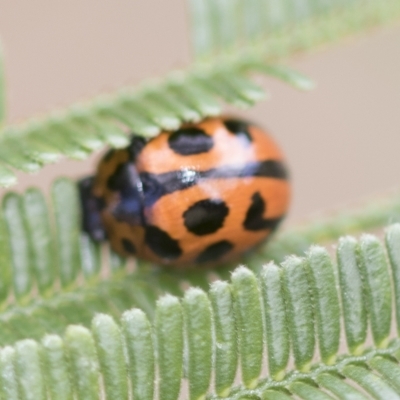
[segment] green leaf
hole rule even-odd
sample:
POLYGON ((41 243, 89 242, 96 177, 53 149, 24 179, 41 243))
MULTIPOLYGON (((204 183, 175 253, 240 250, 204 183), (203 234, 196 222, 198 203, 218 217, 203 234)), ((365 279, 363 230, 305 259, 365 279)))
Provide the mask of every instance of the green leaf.
POLYGON ((391 285, 387 263, 383 248, 377 238, 371 235, 363 235, 360 242, 360 250, 361 264, 365 283, 366 297, 374 342, 378 347, 385 348, 388 344, 391 325, 392 305, 391 285))
POLYGON ((11 253, 12 251, 10 247, 9 236, 6 221, 4 217, 4 213, 0 212, 0 264, 3 268, 0 268, 0 300, 1 308, 3 308, 7 300, 8 295, 11 290, 13 269, 11 262, 11 253))
POLYGON ((312 90, 315 86, 314 82, 309 78, 302 74, 289 68, 284 66, 274 65, 270 65, 260 62, 261 61, 256 59, 253 61, 250 60, 246 66, 246 68, 254 69, 259 72, 269 76, 271 76, 283 81, 300 90, 312 90))
POLYGON ((20 196, 15 193, 10 193, 3 198, 3 209, 9 240, 9 244, 11 251, 11 263, 13 271, 13 275, 14 293, 18 300, 22 303, 26 302, 33 285, 33 275, 31 269, 31 250, 23 214, 22 203, 20 196))
POLYGON ((213 310, 215 330, 215 340, 216 346, 215 353, 215 382, 216 392, 220 397, 224 397, 228 396, 236 374, 238 354, 237 345, 237 332, 233 307, 234 304, 232 294, 232 290, 227 282, 217 281, 211 285, 210 292, 210 298, 213 310))
POLYGON ((263 329, 261 308, 260 293, 256 278, 253 273, 244 267, 239 267, 232 275, 232 280, 233 292, 235 299, 235 312, 237 324, 240 359, 241 363, 242 379, 247 388, 255 388, 261 371, 263 352, 263 329))
POLYGON ((10 347, 5 347, 0 350, 0 377, 1 387, 0 392, 3 399, 17 400, 19 399, 17 378, 16 377, 14 363, 15 365, 15 349, 10 347))
POLYGON ((287 313, 285 305, 285 300, 282 283, 282 269, 272 263, 263 267, 261 275, 261 283, 264 305, 266 338, 269 369, 270 374, 275 380, 279 381, 283 379, 285 374, 285 370, 288 363, 290 352, 290 348, 289 333, 287 327, 287 313))
POLYGON ((392 359, 378 356, 373 358, 369 361, 369 365, 382 375, 382 376, 398 393, 400 390, 400 368, 398 364, 392 359))
POLYGON ((336 355, 339 349, 340 331, 340 312, 339 301, 336 289, 336 282, 332 263, 326 250, 320 247, 312 247, 308 254, 308 264, 311 280, 311 292, 314 299, 315 308, 314 306, 321 360, 326 364, 331 366, 336 360, 336 355))
POLYGON ((339 398, 345 400, 367 400, 367 397, 363 394, 359 392, 353 387, 344 380, 342 376, 330 373, 323 373, 318 375, 316 379, 317 383, 323 388, 328 390, 339 398))
POLYGON ((47 387, 50 395, 53 400, 72 400, 72 390, 67 363, 64 342, 59 336, 53 335, 46 335, 42 341, 42 351, 43 369, 47 387))
POLYGON ((310 369, 313 356, 315 343, 314 330, 313 304, 309 294, 309 286, 306 267, 307 269, 306 261, 296 257, 290 257, 282 264, 283 268, 283 279, 286 307, 288 315, 288 325, 293 347, 293 353, 296 367, 301 371, 306 372, 310 369))
POLYGON ((94 338, 96 344, 97 354, 103 375, 103 381, 106 398, 113 399, 125 399, 128 395, 128 387, 125 372, 126 371, 122 336, 119 328, 113 319, 109 316, 103 314, 99 314, 93 319, 92 326, 92 330, 94 338))
POLYGON ((212 339, 211 306, 206 294, 201 290, 196 288, 192 288, 187 291, 183 300, 183 307, 185 327, 186 338, 188 349, 188 362, 187 373, 189 381, 189 398, 195 400, 204 400, 210 383, 212 366, 211 364, 212 356, 212 339))
POLYGON ((18 380, 21 399, 26 400, 46 400, 46 393, 40 359, 39 347, 38 343, 32 340, 23 340, 25 341, 18 342, 15 347, 15 369, 18 380))
POLYGON ((55 273, 54 266, 55 262, 54 247, 54 243, 51 232, 49 217, 47 211, 47 206, 44 197, 40 191, 36 189, 31 189, 25 192, 22 198, 23 204, 24 218, 26 221, 27 234, 31 242, 32 256, 32 264, 40 293, 46 296, 52 293, 55 278, 55 273))
POLYGON ((160 378, 159 390, 160 396, 163 400, 176 400, 180 392, 183 362, 183 325, 182 308, 177 298, 169 295, 159 299, 155 320, 159 374, 160 378))
POLYGON ((385 380, 381 378, 377 375, 369 371, 364 366, 358 365, 354 365, 350 364, 343 368, 341 372, 348 378, 355 382, 366 391, 373 396, 373 398, 380 400, 394 399, 398 399, 399 395, 385 380))
POLYGON ((9 168, 5 166, 0 164, 0 187, 4 187, 6 188, 11 186, 17 183, 17 179, 14 173, 9 168))
POLYGON ((321 390, 320 390, 312 385, 307 384, 303 382, 296 382, 290 385, 290 390, 301 399, 308 400, 306 399, 321 400, 334 400, 334 398, 328 395, 321 390))
POLYGON ((349 349, 354 355, 362 354, 367 333, 367 322, 366 305, 364 301, 363 288, 361 272, 358 266, 358 260, 359 246, 355 239, 351 237, 345 237, 340 240, 337 251, 338 267, 345 328, 347 342, 349 349))
POLYGON ((154 397, 154 387, 155 369, 154 350, 151 327, 146 315, 139 309, 124 312, 121 319, 124 337, 129 359, 129 373, 133 395, 136 400, 152 400, 154 397))
POLYGON ((101 248, 100 244, 92 241, 89 236, 85 233, 81 233, 80 238, 80 254, 81 268, 84 276, 87 281, 95 281, 100 273, 101 265, 101 248))
POLYGON ((290 400, 291 398, 290 396, 282 392, 274 390, 268 390, 262 393, 262 400, 290 400))
POLYGON ((57 264, 60 270, 61 285, 65 287, 71 286, 77 278, 80 264, 80 250, 79 246, 80 230, 79 224, 80 220, 77 191, 76 185, 70 181, 65 179, 60 179, 54 183, 52 192, 53 198, 53 202, 55 209, 55 215, 57 231, 57 246, 58 260, 57 264))
POLYGON ((99 369, 99 362, 96 353, 95 345, 93 337, 87 329, 79 326, 71 326, 66 330, 65 342, 73 380, 75 394, 79 400, 93 400, 98 399, 99 389, 98 375, 99 369))

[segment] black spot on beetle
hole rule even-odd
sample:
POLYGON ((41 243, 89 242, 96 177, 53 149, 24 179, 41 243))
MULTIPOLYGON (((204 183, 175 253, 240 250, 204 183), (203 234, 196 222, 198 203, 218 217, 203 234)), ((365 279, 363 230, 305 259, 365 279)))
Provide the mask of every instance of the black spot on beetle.
POLYGON ((224 121, 224 123, 225 127, 239 139, 244 146, 248 146, 252 141, 252 139, 251 135, 249 131, 249 123, 248 123, 244 121, 232 119, 229 119, 224 121))
POLYGON ((232 250, 234 246, 232 243, 226 240, 222 240, 209 246, 201 253, 199 255, 196 259, 196 263, 204 263, 208 262, 217 261, 232 250))
POLYGON ((229 212, 229 208, 227 207, 226 203, 218 199, 207 199, 196 202, 183 213, 184 223, 188 230, 193 233, 200 236, 213 233, 219 230, 223 225, 225 219, 229 212))
POLYGON ((255 192, 252 197, 252 202, 246 214, 246 217, 243 226, 248 230, 253 231, 257 231, 266 229, 270 229, 274 230, 282 219, 282 216, 277 218, 272 218, 268 219, 263 217, 266 209, 266 204, 259 192, 255 192))
POLYGON ((136 248, 134 244, 133 244, 131 240, 124 238, 121 241, 121 243, 123 247, 126 252, 133 255, 136 254, 136 248))
POLYGON ((202 130, 195 127, 186 128, 180 129, 170 134, 168 141, 169 147, 176 153, 184 156, 189 155, 199 154, 207 152, 213 147, 214 143, 212 137, 202 130))
POLYGON ((137 158, 140 153, 146 145, 147 144, 147 140, 145 138, 136 136, 132 136, 130 145, 129 145, 127 149, 129 154, 129 157, 130 161, 136 161, 137 158))
POLYGON ((132 185, 131 180, 130 165, 126 162, 121 162, 117 167, 112 175, 108 178, 107 185, 108 188, 113 191, 119 191, 127 187, 132 185))
POLYGON ((159 257, 164 259, 168 259, 172 260, 178 258, 182 253, 182 251, 177 240, 173 239, 168 233, 155 226, 147 226, 145 234, 145 242, 150 249, 159 257))

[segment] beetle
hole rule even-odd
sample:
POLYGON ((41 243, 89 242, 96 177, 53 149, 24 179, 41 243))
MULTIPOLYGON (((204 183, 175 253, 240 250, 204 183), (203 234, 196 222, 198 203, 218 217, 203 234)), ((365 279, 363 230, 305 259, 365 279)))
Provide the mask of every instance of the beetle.
POLYGON ((166 265, 187 266, 193 264, 206 264, 229 261, 265 240, 276 228, 287 212, 290 199, 290 187, 287 169, 280 149, 266 132, 255 124, 230 116, 206 118, 198 123, 188 123, 173 131, 164 131, 154 138, 148 139, 133 135, 129 146, 124 149, 112 149, 101 159, 95 175, 81 180, 79 185, 83 215, 83 229, 96 241, 109 240, 111 247, 118 253, 124 256, 132 255, 166 265))

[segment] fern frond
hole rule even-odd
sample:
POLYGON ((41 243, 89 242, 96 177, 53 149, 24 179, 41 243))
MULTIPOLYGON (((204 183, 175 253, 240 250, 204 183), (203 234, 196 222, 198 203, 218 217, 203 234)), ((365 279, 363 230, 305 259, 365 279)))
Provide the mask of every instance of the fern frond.
MULTIPOLYGON (((12 344, 17 340, 28 338, 38 339, 47 333, 62 333, 68 324, 81 324, 89 326, 93 314, 98 312, 107 313, 117 318, 128 308, 137 307, 145 311, 149 318, 153 319, 156 299, 166 293, 182 296, 184 284, 208 290, 210 280, 217 278, 224 280, 229 279, 231 269, 238 263, 222 266, 214 271, 206 270, 167 271, 162 268, 142 262, 137 263, 136 269, 132 269, 132 262, 128 262, 106 248, 101 248, 79 230, 80 211, 76 183, 66 179, 59 179, 52 187, 52 202, 48 204, 43 194, 37 189, 30 189, 21 195, 12 192, 5 195, 0 214, 0 254, 2 267, 0 271, 0 301, 3 311, 0 315, 0 345, 12 344)), ((238 261, 248 266, 253 272, 258 273, 265 262, 272 260, 279 264, 289 254, 303 255, 311 244, 332 242, 343 234, 358 233, 377 229, 391 222, 400 221, 400 201, 398 195, 379 201, 375 200, 366 206, 353 212, 348 211, 309 223, 301 227, 284 231, 272 240, 238 261)))
MULTIPOLYGON (((5 127, 0 136, 0 186, 8 186, 15 182, 15 177, 10 168, 34 173, 47 164, 56 162, 61 156, 77 159, 84 159, 103 146, 123 147, 129 144, 129 131, 147 137, 155 136, 162 130, 172 130, 178 128, 183 121, 197 121, 208 116, 220 114, 222 101, 239 106, 250 106, 265 96, 263 90, 250 79, 250 75, 255 72, 268 73, 267 65, 263 67, 260 60, 245 62, 238 60, 226 64, 207 68, 196 68, 190 71, 171 74, 159 83, 136 90, 124 89, 115 95, 98 99, 89 104, 78 105, 41 120, 29 121, 25 125, 5 127)), ((270 66, 280 78, 300 88, 306 88, 308 80, 301 75, 277 66, 270 66)))
POLYGON ((198 288, 189 288, 181 298, 168 294, 157 301, 154 318, 150 319, 140 308, 125 311, 118 323, 109 315, 99 314, 93 319, 90 329, 74 325, 68 327, 63 335, 47 335, 39 343, 29 338, 0 350, 0 392, 4 398, 13 399, 16 393, 22 393, 22 398, 43 399, 47 390, 56 400, 62 387, 64 398, 99 399, 104 395, 108 399, 125 398, 152 399, 156 392, 163 399, 178 400, 179 394, 190 399, 252 398, 261 399, 317 398, 395 399, 400 397, 400 342, 398 338, 400 315, 400 223, 386 229, 385 246, 373 235, 363 235, 359 241, 347 236, 339 240, 336 265, 323 247, 312 246, 304 258, 292 256, 280 265, 269 263, 257 275, 242 265, 234 271, 229 282, 219 281, 212 283, 209 294, 198 288), (343 336, 348 348, 339 350, 339 342, 343 336), (235 375, 240 370, 240 384, 235 383, 235 375), (188 396, 183 391, 185 380, 188 384, 188 396))
POLYGON ((366 29, 379 23, 384 23, 399 16, 400 8, 397 1, 352 0, 348 1, 338 0, 327 1, 322 0, 221 0, 188 0, 191 7, 192 25, 192 39, 195 56, 199 61, 210 62, 217 56, 238 55, 241 51, 243 56, 262 53, 268 58, 275 58, 285 56, 296 51, 302 51, 339 38, 352 32, 356 32, 362 29, 366 29))

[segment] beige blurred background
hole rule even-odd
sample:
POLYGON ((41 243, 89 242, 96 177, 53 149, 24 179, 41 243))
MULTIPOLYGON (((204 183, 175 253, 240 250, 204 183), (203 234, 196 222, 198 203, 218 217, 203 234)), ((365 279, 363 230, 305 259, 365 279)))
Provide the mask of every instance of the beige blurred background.
MULTIPOLYGON (((301 93, 271 79, 264 79, 263 83, 272 96, 271 101, 261 103, 251 110, 241 112, 270 129, 285 151, 291 168, 294 191, 293 205, 289 221, 294 222, 307 218, 315 212, 333 209, 381 194, 400 186, 400 22, 337 42, 313 52, 293 57, 287 64, 314 78, 318 84, 317 89, 310 93, 301 93)), ((8 83, 9 121, 16 122, 128 84, 135 84, 145 78, 151 78, 185 65, 190 59, 187 20, 183 0, 128 0, 108 1, 84 0, 52 1, 44 0, 26 1, 0 0, 0 34, 5 48, 8 83)), ((97 155, 85 163, 67 162, 47 167, 37 175, 21 175, 21 183, 17 190, 34 185, 46 188, 53 177, 63 174, 76 177, 92 171, 97 155)))

